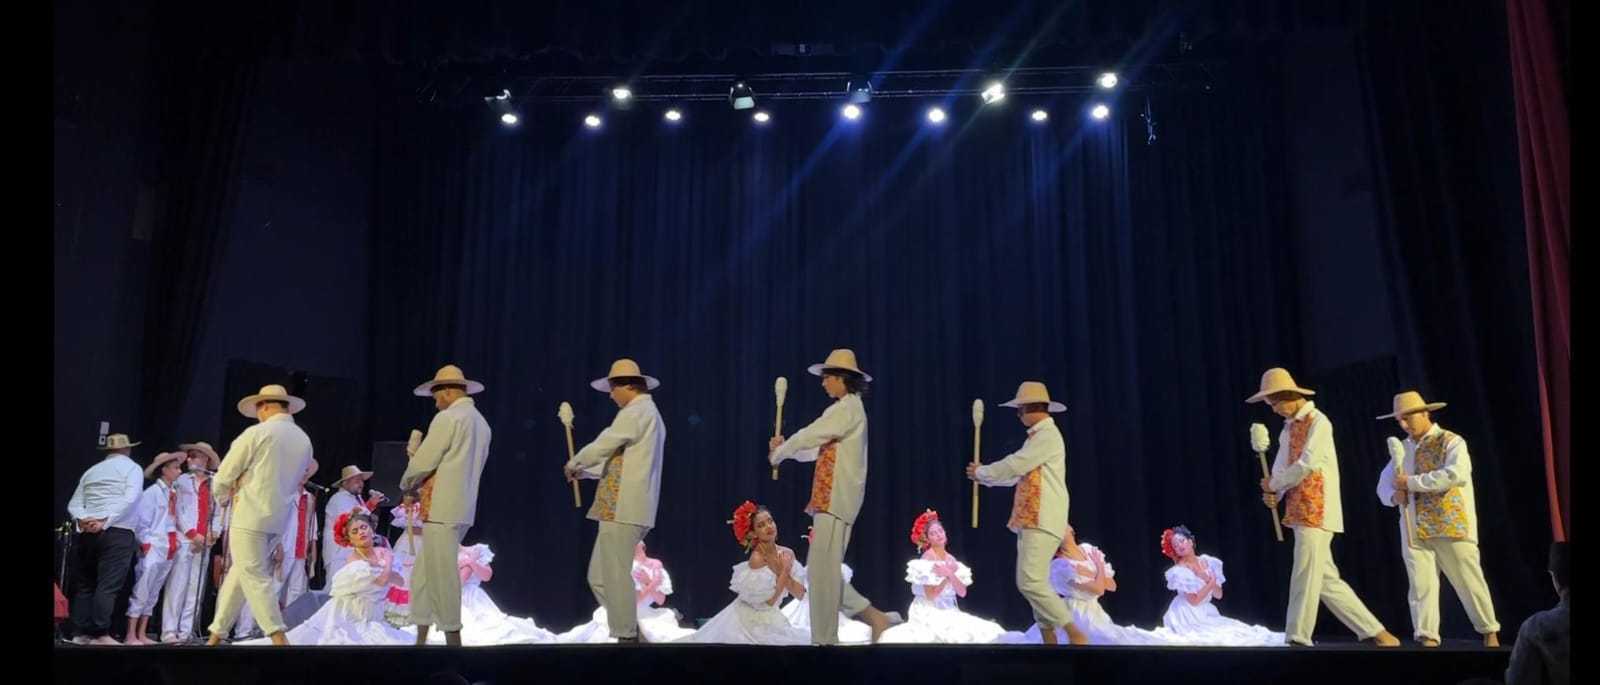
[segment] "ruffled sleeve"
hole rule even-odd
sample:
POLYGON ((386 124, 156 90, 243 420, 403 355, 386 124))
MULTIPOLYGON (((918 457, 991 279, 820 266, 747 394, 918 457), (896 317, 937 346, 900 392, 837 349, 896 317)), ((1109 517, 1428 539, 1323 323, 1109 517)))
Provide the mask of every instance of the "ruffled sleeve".
POLYGON ((957 562, 957 571, 956 575, 958 580, 964 585, 970 587, 973 583, 973 576, 970 568, 953 557, 950 559, 957 562))
POLYGON ((1059 595, 1065 596, 1071 593, 1072 587, 1076 580, 1077 570, 1072 560, 1062 557, 1056 557, 1051 561, 1049 573, 1049 582, 1052 589, 1059 595))
POLYGON ((790 577, 803 585, 808 586, 808 573, 806 567, 797 560, 792 563, 790 570, 790 577))
POLYGON ((1225 577, 1223 571, 1223 561, 1209 555, 1201 555, 1201 559, 1206 563, 1219 589, 1225 582, 1225 577))
POLYGON ((943 580, 933 572, 934 562, 929 560, 915 559, 907 563, 906 581, 914 586, 931 586, 940 584, 943 580))
POLYGON ((1199 578, 1186 568, 1180 565, 1174 565, 1166 571, 1165 575, 1168 589, 1187 594, 1198 592, 1204 588, 1204 583, 1199 578))
POLYGON ((765 605, 773 595, 776 589, 776 577, 769 568, 751 569, 747 561, 733 566, 733 573, 730 582, 730 590, 737 594, 740 601, 757 606, 765 605))
MULTIPOLYGON (((1089 568, 1093 570, 1093 564, 1092 560, 1097 554, 1103 556, 1103 551, 1088 543, 1080 543, 1080 547, 1089 559, 1089 568)), ((1103 559, 1105 577, 1110 578, 1115 578, 1115 571, 1113 566, 1109 560, 1103 559)))
POLYGON ((375 589, 375 581, 381 572, 380 568, 358 557, 352 557, 350 561, 335 574, 331 582, 330 597, 358 595, 371 592, 375 589))
POLYGON ((673 593, 673 589, 670 576, 663 566, 655 569, 659 576, 659 583, 656 591, 663 595, 669 595, 673 593))

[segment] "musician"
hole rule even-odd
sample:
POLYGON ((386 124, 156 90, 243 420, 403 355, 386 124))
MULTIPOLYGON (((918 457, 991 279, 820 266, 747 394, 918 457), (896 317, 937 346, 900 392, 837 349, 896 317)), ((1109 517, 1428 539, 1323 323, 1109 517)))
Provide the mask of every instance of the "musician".
POLYGON ((183 540, 164 589, 161 642, 170 644, 183 641, 190 636, 199 606, 201 581, 209 550, 217 541, 220 528, 220 508, 213 503, 211 478, 222 459, 206 441, 179 445, 179 449, 186 453, 188 472, 180 476, 173 485, 177 494, 177 513, 179 532, 183 540))

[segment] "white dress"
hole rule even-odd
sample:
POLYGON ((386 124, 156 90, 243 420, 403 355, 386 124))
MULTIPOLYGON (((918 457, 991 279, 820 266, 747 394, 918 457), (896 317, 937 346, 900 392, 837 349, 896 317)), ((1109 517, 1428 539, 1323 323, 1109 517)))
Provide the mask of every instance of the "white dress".
MULTIPOLYGON (((1064 599, 1073 615, 1074 625, 1085 634, 1091 645, 1166 645, 1181 644, 1149 630, 1115 624, 1099 603, 1099 598, 1074 584, 1076 580, 1089 581, 1093 579, 1094 567, 1092 557, 1101 552, 1090 543, 1078 543, 1086 558, 1079 560, 1058 556, 1051 561, 1049 579, 1053 590, 1064 599)), ((1039 627, 1035 624, 1023 633, 1008 631, 1000 642, 1022 644, 1042 644, 1039 627)), ((1056 631, 1058 644, 1066 644, 1070 641, 1064 630, 1057 626, 1056 631)), ((1115 578, 1115 572, 1109 561, 1104 561, 1106 577, 1115 578)))
MULTIPOLYGON (((880 638, 880 643, 918 643, 977 644, 994 642, 1004 634, 1004 629, 997 623, 963 613, 958 606, 955 588, 947 585, 933 600, 928 599, 924 588, 939 585, 944 579, 934 573, 935 560, 916 559, 908 562, 906 580, 911 586, 913 597, 905 623, 887 629, 880 638)), ((973 584, 971 569, 951 555, 947 560, 957 562, 956 578, 969 587, 973 584)))
MULTIPOLYGON (((483 579, 480 573, 471 573, 463 583, 461 615, 462 623, 461 637, 463 646, 489 646, 511 644, 535 644, 556 642, 556 637, 553 633, 538 626, 533 619, 508 615, 500 610, 481 585, 483 579)), ((481 543, 467 547, 462 547, 458 556, 458 565, 463 566, 473 562, 486 570, 495 557, 488 545, 481 543)), ((428 637, 428 644, 447 644, 443 631, 432 630, 428 637)), ((415 626, 407 626, 403 629, 415 639, 415 626)))
MULTIPOLYGON (((680 642, 774 645, 810 645, 810 630, 794 627, 777 607, 766 603, 777 589, 777 577, 770 567, 751 569, 747 561, 734 565, 729 587, 738 597, 695 632, 677 641, 680 642)), ((794 561, 792 575, 797 581, 804 582, 804 566, 794 561)))
MULTIPOLYGON (((1200 604, 1191 604, 1186 594, 1200 591, 1206 583, 1186 566, 1174 565, 1165 572, 1168 589, 1177 592, 1163 618, 1164 626, 1154 631, 1163 638, 1189 645, 1210 646, 1285 646, 1285 634, 1222 616, 1208 595, 1200 604)), ((1200 555, 1199 559, 1206 565, 1220 588, 1225 582, 1222 561, 1209 555, 1200 555)))
MULTIPOLYGON (((635 594, 645 588, 639 577, 646 574, 660 578, 656 597, 647 597, 636 606, 636 613, 639 630, 645 641, 654 643, 675 641, 694 633, 693 629, 680 627, 677 612, 672 609, 654 606, 673 592, 670 576, 665 569, 654 564, 647 565, 635 560, 632 566, 635 594)), ((607 612, 603 606, 594 611, 590 622, 580 625, 556 637, 557 643, 616 643, 615 639, 610 635, 607 612)))
MULTIPOLYGON (((841 611, 837 628, 838 644, 845 645, 860 645, 871 644, 871 627, 865 623, 850 618, 841 611)), ((805 598, 792 600, 783 605, 781 611, 794 627, 810 632, 809 600, 809 582, 805 581, 808 592, 805 598)), ((852 569, 843 563, 841 569, 843 582, 849 583, 853 575, 852 569)))
MULTIPOLYGON (((386 598, 391 586, 374 583, 383 571, 364 559, 353 557, 329 581, 330 598, 319 610, 299 625, 287 631, 286 636, 291 645, 414 645, 415 635, 392 625, 385 620, 386 598)), ((270 639, 263 638, 233 643, 239 645, 271 645, 270 639)))

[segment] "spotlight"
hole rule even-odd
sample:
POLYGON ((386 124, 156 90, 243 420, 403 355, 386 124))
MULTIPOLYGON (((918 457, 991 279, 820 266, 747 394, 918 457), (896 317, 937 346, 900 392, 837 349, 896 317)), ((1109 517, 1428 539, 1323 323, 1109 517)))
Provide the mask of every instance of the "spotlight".
POLYGON ((1115 88, 1118 82, 1118 75, 1114 72, 1103 72, 1098 79, 1098 85, 1103 89, 1109 90, 1115 88))
POLYGON ((1110 115, 1110 110, 1108 106, 1104 104, 1095 104, 1090 113, 1093 118, 1097 120, 1105 120, 1110 115))
POLYGON ((508 126, 515 125, 520 118, 513 108, 510 91, 503 88, 498 94, 484 97, 485 103, 498 117, 502 123, 508 126))
POLYGON ((503 89, 501 93, 493 97, 496 100, 500 100, 502 101, 510 99, 510 93, 508 89, 503 89))
POLYGON ((613 87, 611 93, 614 100, 620 102, 628 100, 632 95, 631 89, 624 85, 613 87))
POLYGON ((1045 123, 1048 119, 1048 113, 1042 109, 1034 109, 1030 116, 1035 123, 1045 123))
POLYGON ((940 124, 944 122, 946 118, 946 113, 942 108, 936 107, 932 107, 926 112, 926 117, 929 122, 935 124, 940 124))
POLYGON ((517 124, 519 120, 518 116, 516 114, 508 112, 501 115, 500 119, 502 123, 508 126, 512 126, 517 124))
POLYGON ((669 109, 664 113, 664 117, 667 121, 675 123, 678 122, 682 119, 682 115, 680 111, 674 108, 675 109, 669 109))
POLYGON ((601 127, 602 121, 600 117, 594 114, 589 114, 584 119, 584 124, 591 129, 601 127))
POLYGON ((738 110, 752 109, 755 105, 755 97, 752 89, 742 81, 738 81, 731 87, 729 95, 729 101, 733 109, 738 110))
POLYGON ((842 116, 849 120, 856 120, 861 116, 862 112, 861 108, 855 104, 846 104, 841 110, 842 116))
POLYGON ((1004 83, 997 81, 993 81, 987 85, 981 93, 981 98, 986 105, 995 103, 1004 99, 1005 95, 1004 83))
POLYGON ((847 83, 848 97, 848 102, 858 105, 868 103, 872 97, 873 89, 870 80, 864 77, 859 77, 847 83))
POLYGON ((770 121, 770 115, 765 111, 756 111, 753 116, 754 121, 759 124, 765 124, 770 121))

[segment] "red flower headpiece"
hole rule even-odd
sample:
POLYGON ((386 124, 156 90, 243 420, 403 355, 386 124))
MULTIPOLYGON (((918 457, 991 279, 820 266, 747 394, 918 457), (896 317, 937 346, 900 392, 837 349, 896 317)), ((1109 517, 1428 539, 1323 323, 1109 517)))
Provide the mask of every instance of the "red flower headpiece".
POLYGON ((1160 542, 1163 555, 1176 562, 1178 558, 1177 554, 1172 544, 1172 538, 1176 535, 1182 535, 1192 542, 1194 541, 1194 535, 1184 526, 1178 526, 1175 528, 1170 528, 1163 531, 1160 542))
POLYGON ((753 518, 758 508, 753 502, 746 500, 733 511, 733 518, 729 522, 732 526, 732 530, 737 542, 747 549, 751 546, 749 539, 753 523, 753 518))
POLYGON ((350 547, 351 544, 348 538, 347 531, 348 524, 353 510, 340 515, 336 520, 334 527, 334 540, 336 544, 342 547, 350 547))
POLYGON ((910 539, 919 551, 923 548, 928 545, 926 537, 926 531, 929 525, 939 520, 939 516, 937 512, 928 508, 924 513, 918 516, 915 520, 910 533, 910 539))

